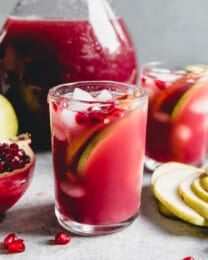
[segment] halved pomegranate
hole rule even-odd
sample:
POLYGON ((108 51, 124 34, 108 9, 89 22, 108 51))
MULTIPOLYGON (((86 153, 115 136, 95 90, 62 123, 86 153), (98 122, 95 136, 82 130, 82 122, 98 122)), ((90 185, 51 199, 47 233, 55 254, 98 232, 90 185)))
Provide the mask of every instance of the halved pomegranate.
POLYGON ((30 136, 27 134, 23 134, 5 141, 0 141, 0 213, 4 212, 13 206, 22 196, 25 192, 29 186, 31 182, 34 170, 35 164, 35 155, 33 151, 30 146, 31 140, 30 136))

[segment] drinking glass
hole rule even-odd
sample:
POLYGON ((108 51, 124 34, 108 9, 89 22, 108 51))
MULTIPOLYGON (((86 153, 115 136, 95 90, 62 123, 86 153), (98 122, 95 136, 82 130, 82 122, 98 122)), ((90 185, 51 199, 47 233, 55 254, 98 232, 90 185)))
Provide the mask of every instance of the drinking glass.
POLYGON ((175 62, 157 61, 143 64, 141 68, 141 85, 147 90, 149 98, 149 105, 147 129, 146 154, 145 166, 152 171, 160 162, 176 161, 197 166, 202 166, 206 158, 208 143, 208 66, 201 64, 180 64, 175 62))
POLYGON ((83 235, 94 235, 114 232, 132 223, 138 214, 141 202, 141 187, 142 183, 147 111, 147 96, 143 89, 133 85, 109 81, 84 81, 58 85, 49 90, 48 98, 50 115, 52 150, 55 184, 55 213, 59 223, 69 231, 83 235))

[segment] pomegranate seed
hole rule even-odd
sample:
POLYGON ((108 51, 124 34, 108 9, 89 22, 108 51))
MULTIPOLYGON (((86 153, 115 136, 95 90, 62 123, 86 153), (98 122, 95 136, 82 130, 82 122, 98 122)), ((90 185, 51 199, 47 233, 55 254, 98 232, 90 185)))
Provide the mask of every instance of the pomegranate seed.
POLYGON ((183 260, 195 260, 194 257, 189 256, 182 259, 183 260))
POLYGON ((15 234, 13 233, 8 234, 6 237, 5 237, 3 242, 6 247, 8 247, 8 244, 16 240, 17 240, 17 238, 15 234))
POLYGON ((12 143, 11 145, 10 143, 10 149, 16 154, 19 148, 19 147, 16 143, 12 143))
POLYGON ((145 85, 146 81, 146 79, 147 78, 143 77, 141 79, 142 84, 145 85))
POLYGON ((17 239, 13 241, 8 244, 7 247, 9 253, 17 253, 25 251, 25 247, 24 242, 22 239, 17 239))
POLYGON ((102 112, 98 111, 94 111, 90 112, 89 116, 91 123, 98 123, 103 122, 104 118, 104 114, 102 112))
POLYGON ((122 116, 123 112, 123 109, 117 108, 115 108, 112 113, 113 116, 118 117, 122 116))
POLYGON ((13 157, 13 155, 14 154, 8 153, 4 156, 4 160, 7 161, 11 161, 13 157))
POLYGON ((9 149, 9 145, 5 143, 2 143, 1 146, 0 152, 7 152, 9 149))
POLYGON ((56 113, 58 109, 58 107, 56 103, 55 103, 53 103, 52 105, 53 107, 53 109, 56 113))
POLYGON ((25 163, 29 163, 30 161, 30 157, 29 156, 25 154, 25 157, 24 155, 23 159, 25 163))
POLYGON ((55 242, 55 244, 59 245, 68 244, 70 242, 71 238, 67 233, 63 232, 60 232, 56 234, 54 242, 55 242))
POLYGON ((17 169, 19 164, 19 159, 17 158, 12 158, 10 163, 11 165, 12 170, 13 169, 17 169))
POLYGON ((167 89, 166 88, 166 82, 158 79, 155 79, 155 85, 161 90, 167 89))
POLYGON ((25 151, 23 149, 19 149, 16 155, 20 158, 23 158, 25 155, 25 151))
POLYGON ((23 168, 25 164, 23 160, 19 160, 17 168, 23 168))
POLYGON ((83 112, 78 112, 76 115, 75 119, 77 123, 77 124, 84 125, 88 123, 89 122, 89 118, 87 113, 83 112))

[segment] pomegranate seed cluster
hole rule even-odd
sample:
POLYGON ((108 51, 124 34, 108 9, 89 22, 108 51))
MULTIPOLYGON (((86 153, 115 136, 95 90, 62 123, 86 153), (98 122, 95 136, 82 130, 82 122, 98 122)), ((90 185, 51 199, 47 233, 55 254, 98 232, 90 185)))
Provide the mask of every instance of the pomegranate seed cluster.
POLYGON ((25 251, 25 247, 24 240, 18 238, 14 233, 11 233, 7 235, 4 240, 3 243, 4 244, 8 251, 8 253, 18 253, 23 252, 25 251))
POLYGON ((115 106, 113 103, 112 105, 101 108, 101 110, 94 109, 91 107, 85 112, 78 112, 75 119, 77 123, 78 124, 83 125, 92 124, 101 123, 109 116, 118 117, 122 116, 123 111, 124 113, 123 109, 115 107, 115 106))
POLYGON ((17 169, 23 168, 26 164, 30 162, 30 157, 26 154, 24 150, 19 148, 18 144, 14 143, 9 144, 5 143, 0 143, 0 173, 6 172, 10 172, 17 169))

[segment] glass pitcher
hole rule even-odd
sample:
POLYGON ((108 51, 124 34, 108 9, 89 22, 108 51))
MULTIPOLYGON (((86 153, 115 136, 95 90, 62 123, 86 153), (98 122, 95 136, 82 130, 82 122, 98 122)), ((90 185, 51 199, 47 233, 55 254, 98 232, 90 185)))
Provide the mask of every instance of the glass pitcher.
POLYGON ((55 85, 62 83, 84 80, 111 80, 130 83, 137 83, 137 57, 132 40, 124 21, 121 17, 116 15, 109 4, 106 0, 19 0, 4 25, 0 35, 0 92, 9 98, 15 107, 19 119, 21 132, 26 131, 31 133, 34 147, 41 148, 46 148, 50 147, 49 114, 46 98, 49 88, 55 85))

